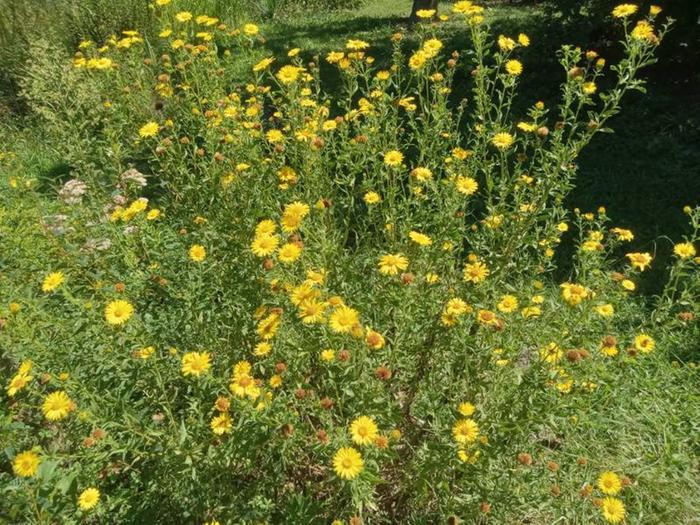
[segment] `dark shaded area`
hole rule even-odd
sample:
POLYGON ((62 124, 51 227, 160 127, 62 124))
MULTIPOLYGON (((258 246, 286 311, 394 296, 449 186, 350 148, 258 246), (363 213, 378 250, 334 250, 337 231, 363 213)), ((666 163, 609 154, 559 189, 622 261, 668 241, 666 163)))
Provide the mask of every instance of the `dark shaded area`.
POLYGON ((55 195, 56 188, 61 186, 67 182, 70 178, 71 166, 63 162, 58 162, 47 167, 46 169, 39 173, 37 178, 38 182, 37 191, 51 196, 55 195))

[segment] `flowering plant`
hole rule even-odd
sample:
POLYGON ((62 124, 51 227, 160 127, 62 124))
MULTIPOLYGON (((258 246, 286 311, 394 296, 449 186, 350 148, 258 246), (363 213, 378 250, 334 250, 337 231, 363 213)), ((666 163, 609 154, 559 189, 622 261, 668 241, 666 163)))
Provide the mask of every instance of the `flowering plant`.
POLYGON ((159 47, 147 47, 139 33, 130 30, 103 43, 84 42, 70 64, 35 63, 24 88, 49 133, 61 134, 61 150, 76 178, 59 192, 60 230, 42 223, 42 209, 24 218, 29 242, 16 248, 34 267, 12 266, 2 292, 13 299, 0 339, 14 365, 5 393, 13 479, 6 492, 13 517, 31 515, 34 522, 233 523, 330 521, 420 523, 443 519, 550 522, 560 519, 618 523, 645 506, 635 496, 637 470, 621 461, 612 466, 597 446, 611 439, 595 424, 618 382, 636 389, 668 351, 667 327, 692 334, 692 299, 698 288, 696 252, 700 211, 689 209, 694 235, 676 246, 672 280, 652 317, 634 296, 636 278, 654 261, 650 253, 623 253, 632 231, 610 227, 605 210, 570 215, 563 203, 575 180, 577 155, 618 111, 625 92, 644 89, 638 72, 652 62, 669 24, 659 24, 657 8, 635 23, 636 5, 617 6, 612 15, 622 21, 624 58, 610 67, 596 52, 563 46, 559 58, 566 75, 558 108, 536 102, 514 119, 518 79, 528 67, 519 54, 531 43, 527 35, 492 37, 484 8, 459 0, 451 15, 470 32, 471 50, 447 54, 431 16, 417 26, 419 44, 406 57, 403 33, 392 36, 393 62, 377 69, 370 43, 358 39, 307 64, 297 48, 278 58, 261 51, 260 29, 252 23, 234 29, 211 17, 177 10, 168 2, 156 2, 163 25, 159 47), (573 272, 563 283, 554 283, 554 251, 568 230, 579 234, 573 272), (452 82, 459 69, 472 75, 471 96, 455 105, 452 82), (321 89, 320 69, 336 68, 343 90, 331 96, 321 89), (606 69, 614 73, 611 87, 603 88, 606 69))

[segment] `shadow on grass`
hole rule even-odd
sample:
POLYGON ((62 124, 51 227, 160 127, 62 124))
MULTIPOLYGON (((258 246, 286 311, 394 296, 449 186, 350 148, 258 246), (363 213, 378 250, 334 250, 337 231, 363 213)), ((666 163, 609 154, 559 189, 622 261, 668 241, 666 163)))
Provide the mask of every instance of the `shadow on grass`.
POLYGON ((60 187, 71 178, 71 166, 63 162, 55 162, 42 169, 37 174, 37 185, 36 190, 45 195, 55 196, 56 189, 60 187))

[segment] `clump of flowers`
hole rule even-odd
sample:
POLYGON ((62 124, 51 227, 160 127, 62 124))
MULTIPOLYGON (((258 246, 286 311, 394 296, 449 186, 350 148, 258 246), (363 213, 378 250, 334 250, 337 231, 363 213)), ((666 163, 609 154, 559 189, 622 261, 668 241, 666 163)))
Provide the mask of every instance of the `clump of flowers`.
POLYGON ((612 225, 603 207, 594 212, 566 209, 566 196, 574 184, 578 154, 619 110, 624 93, 642 88, 641 69, 651 63, 667 31, 654 9, 642 16, 636 4, 622 4, 611 10, 622 40, 623 59, 611 68, 601 52, 564 45, 559 54, 564 80, 560 104, 515 103, 520 81, 539 72, 529 62, 530 37, 523 33, 491 35, 488 10, 470 1, 457 1, 444 13, 419 9, 414 39, 396 32, 387 44, 394 52, 385 60, 374 44, 354 37, 318 60, 295 46, 276 56, 265 48, 264 28, 249 21, 238 25, 161 0, 154 0, 151 15, 163 25, 152 42, 133 29, 79 45, 72 62, 50 77, 61 92, 46 100, 34 99, 60 141, 75 177, 57 192, 61 215, 49 221, 36 210, 21 220, 11 205, 4 209, 27 233, 0 278, 0 346, 7 350, 8 380, 3 381, 10 443, 5 479, 16 478, 7 496, 14 520, 171 523, 318 522, 385 523, 563 521, 573 516, 619 524, 644 512, 643 498, 627 498, 630 479, 607 469, 577 494, 566 493, 589 462, 572 460, 581 449, 631 462, 641 471, 657 460, 637 452, 629 459, 618 445, 630 423, 614 410, 661 376, 679 341, 692 338, 695 330, 700 209, 686 210, 694 232, 674 244, 669 282, 650 313, 636 291, 660 259, 636 245, 633 231, 612 225), (470 49, 454 51, 442 36, 444 19, 465 32, 470 49), (554 254, 570 241, 575 255, 565 274, 554 254), (339 79, 334 93, 323 92, 328 69, 339 79))

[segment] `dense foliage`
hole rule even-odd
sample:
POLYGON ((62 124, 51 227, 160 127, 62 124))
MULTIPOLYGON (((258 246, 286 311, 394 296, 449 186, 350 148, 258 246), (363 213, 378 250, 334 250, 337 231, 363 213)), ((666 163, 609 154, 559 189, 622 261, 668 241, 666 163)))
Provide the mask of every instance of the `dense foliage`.
POLYGON ((563 204, 575 181, 577 155, 618 111, 624 94, 645 89, 639 71, 651 64, 668 28, 658 7, 645 12, 628 3, 613 10, 624 58, 612 65, 594 51, 562 46, 559 56, 564 79, 557 108, 534 100, 525 113, 514 115, 513 102, 524 65, 518 54, 531 43, 528 35, 492 35, 486 10, 465 0, 453 5, 450 14, 468 29, 471 47, 460 51, 445 50, 431 13, 419 13, 416 47, 399 32, 392 37, 393 61, 376 66, 370 43, 356 39, 323 57, 305 57, 299 48, 274 58, 255 24, 227 25, 215 16, 180 10, 167 0, 156 0, 152 15, 161 28, 150 40, 137 30, 79 43, 73 58, 43 39, 32 41, 21 93, 70 171, 70 179, 51 189, 23 175, 18 152, 2 152, 7 174, 0 227, 6 243, 1 283, 3 402, 2 512, 11 523, 330 523, 423 523, 461 519, 468 523, 686 522, 697 515, 697 500, 686 498, 696 438, 697 407, 678 412, 670 398, 687 398, 695 368, 678 361, 697 342, 699 209, 686 208, 693 235, 677 245, 665 291, 649 306, 634 294, 638 277, 653 263, 653 254, 624 250, 634 233, 610 224, 605 209, 568 211, 563 204), (554 252, 565 234, 577 239, 573 269, 566 282, 554 282, 554 252), (326 94, 318 78, 325 67, 337 70, 343 89, 326 94), (453 76, 466 70, 472 90, 454 105, 453 76), (675 394, 649 407, 658 388, 675 394))

